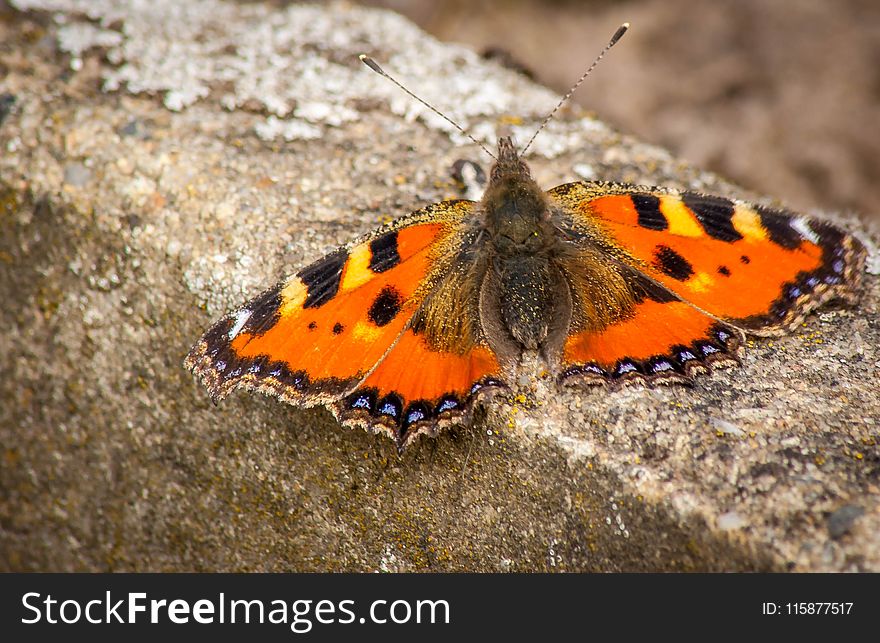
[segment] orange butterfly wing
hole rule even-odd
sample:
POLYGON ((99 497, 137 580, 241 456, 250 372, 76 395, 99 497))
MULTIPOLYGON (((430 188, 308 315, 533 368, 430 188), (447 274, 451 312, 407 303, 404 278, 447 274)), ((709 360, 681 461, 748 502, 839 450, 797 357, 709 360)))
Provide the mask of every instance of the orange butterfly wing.
POLYGON ((506 386, 499 378, 500 369, 498 359, 487 345, 478 345, 464 355, 433 350, 421 335, 408 328, 393 348, 355 391, 333 405, 335 415, 351 424, 374 430, 381 430, 397 441, 402 449, 419 434, 435 435, 444 426, 465 421, 472 408, 473 401, 485 393, 506 386))
POLYGON ((328 405, 342 423, 389 433, 401 446, 419 432, 434 433, 438 426, 464 417, 481 390, 490 386, 500 386, 498 361, 487 346, 476 346, 466 354, 444 353, 432 348, 410 328, 411 321, 436 280, 442 278, 445 257, 455 256, 455 243, 460 241, 461 222, 472 212, 473 204, 465 200, 433 204, 330 254, 268 290, 217 322, 191 350, 185 362, 203 381, 214 398, 221 399, 238 386, 267 393, 299 406, 328 405))
POLYGON ((561 380, 599 383, 610 380, 621 381, 637 379, 689 381, 694 372, 718 363, 736 362, 742 339, 739 331, 718 322, 684 302, 674 300, 660 301, 648 299, 637 304, 626 318, 611 325, 602 331, 574 333, 568 337, 564 348, 561 380))
POLYGON ((598 245, 610 260, 629 267, 637 301, 630 314, 602 331, 571 334, 565 345, 563 362, 567 368, 563 376, 576 375, 591 379, 688 376, 694 368, 736 357, 742 331, 762 335, 778 334, 794 327, 810 310, 833 298, 851 299, 857 289, 866 254, 861 242, 827 223, 742 202, 693 193, 608 183, 575 183, 558 186, 547 193, 571 217, 564 232, 577 242, 598 245))

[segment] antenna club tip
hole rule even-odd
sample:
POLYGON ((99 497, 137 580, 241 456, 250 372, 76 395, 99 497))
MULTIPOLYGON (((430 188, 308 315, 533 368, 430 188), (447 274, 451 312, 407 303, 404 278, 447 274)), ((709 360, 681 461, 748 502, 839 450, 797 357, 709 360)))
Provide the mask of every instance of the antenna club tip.
POLYGON ((379 65, 371 58, 365 54, 359 54, 358 58, 362 62, 372 70, 377 73, 384 76, 385 74, 379 65))
POLYGON ((629 29, 630 23, 626 22, 620 25, 612 37, 608 45, 608 48, 612 47, 626 32, 629 29))

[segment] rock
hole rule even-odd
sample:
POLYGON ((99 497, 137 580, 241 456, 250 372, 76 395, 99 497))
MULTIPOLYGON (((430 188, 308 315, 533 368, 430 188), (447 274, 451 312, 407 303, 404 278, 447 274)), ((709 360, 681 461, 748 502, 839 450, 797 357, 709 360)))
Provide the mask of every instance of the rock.
POLYGON ((838 539, 850 531, 855 521, 864 514, 864 510, 861 506, 855 505, 846 505, 834 511, 828 518, 827 521, 828 534, 834 539, 838 539))
POLYGON ((740 427, 735 424, 719 418, 713 417, 709 419, 710 424, 715 428, 717 432, 723 435, 728 435, 737 437, 741 437, 745 436, 745 432, 740 427))
MULTIPOLYGON (((0 569, 49 571, 336 570, 377 571, 880 570, 878 319, 879 280, 868 277, 862 304, 825 319, 813 316, 792 336, 751 342, 742 368, 714 372, 693 387, 537 391, 525 406, 515 400, 490 406, 471 427, 453 429, 398 456, 390 440, 344 429, 324 409, 298 410, 273 400, 239 392, 215 407, 181 364, 189 347, 215 318, 315 258, 385 220, 457 193, 448 171, 459 158, 487 160, 441 121, 360 64, 356 55, 364 51, 484 141, 493 142, 502 121, 523 141, 557 100, 553 93, 460 47, 438 43, 395 14, 339 4, 309 7, 215 1, 128 3, 111 0, 13 0, 11 18, 0 23, 1 94, 17 97, 0 128, 0 316, 0 444, 0 569), (834 541, 823 517, 856 496, 865 513, 834 541), (63 190, 72 162, 90 170, 87 186, 63 190), (862 353, 836 352, 861 336, 862 353)), ((687 187, 745 197, 743 190, 628 138, 573 109, 542 132, 529 159, 536 177, 547 187, 577 179, 587 166, 598 177, 687 187)), ((869 238, 862 222, 851 217, 844 224, 869 238)))

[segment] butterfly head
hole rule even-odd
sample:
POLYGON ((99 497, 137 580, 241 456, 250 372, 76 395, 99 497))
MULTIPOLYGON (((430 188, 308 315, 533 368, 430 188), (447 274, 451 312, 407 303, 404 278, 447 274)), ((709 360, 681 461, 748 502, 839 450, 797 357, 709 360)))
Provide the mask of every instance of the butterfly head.
POLYGON ((497 158, 491 169, 490 178, 491 184, 497 185, 511 181, 527 179, 532 179, 528 165, 521 160, 514 144, 510 137, 501 137, 498 142, 498 151, 497 158))
POLYGON ((516 245, 527 242, 534 243, 545 226, 547 219, 548 205, 544 193, 532 177, 528 166, 521 158, 511 138, 503 137, 499 139, 497 159, 492 168, 489 182, 483 196, 482 204, 486 225, 492 237, 501 240, 509 240, 516 245))

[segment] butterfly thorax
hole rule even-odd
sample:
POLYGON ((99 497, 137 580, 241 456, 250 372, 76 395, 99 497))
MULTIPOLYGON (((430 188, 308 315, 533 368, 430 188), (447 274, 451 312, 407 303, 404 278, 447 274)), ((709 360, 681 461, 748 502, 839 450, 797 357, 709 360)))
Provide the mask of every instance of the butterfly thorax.
POLYGON ((511 336, 522 348, 533 349, 544 348, 555 327, 567 323, 570 309, 568 292, 559 292, 564 286, 555 262, 560 242, 551 220, 549 203, 544 193, 532 178, 527 165, 520 159, 509 138, 499 140, 499 154, 481 204, 491 264, 486 277, 499 285, 497 301, 490 305, 497 307, 501 322, 511 336))

